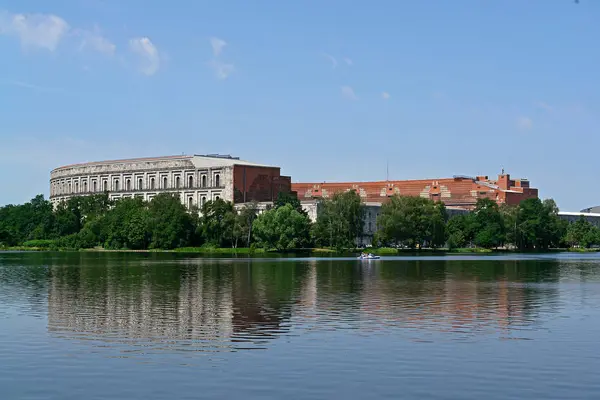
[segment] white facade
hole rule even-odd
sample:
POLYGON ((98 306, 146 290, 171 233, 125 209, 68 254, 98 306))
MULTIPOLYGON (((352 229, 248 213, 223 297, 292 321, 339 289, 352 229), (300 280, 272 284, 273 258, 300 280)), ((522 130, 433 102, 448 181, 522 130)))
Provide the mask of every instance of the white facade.
POLYGON ((558 214, 559 218, 565 220, 569 223, 574 223, 578 221, 582 217, 587 221, 596 227, 600 227, 600 213, 573 212, 559 212, 558 214))
POLYGON ((55 205, 72 197, 108 192, 110 199, 140 197, 149 202, 157 194, 165 192, 175 192, 180 195, 182 203, 189 207, 194 206, 201 207, 206 201, 220 199, 233 202, 234 191, 233 170, 235 165, 258 166, 268 166, 240 160, 231 156, 209 155, 175 156, 95 162, 59 167, 51 171, 50 186, 50 200, 55 205))

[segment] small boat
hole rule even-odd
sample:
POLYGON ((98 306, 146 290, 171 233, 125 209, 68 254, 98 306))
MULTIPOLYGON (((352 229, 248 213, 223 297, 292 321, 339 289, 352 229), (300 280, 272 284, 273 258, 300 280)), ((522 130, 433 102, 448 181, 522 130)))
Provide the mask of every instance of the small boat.
POLYGON ((363 260, 380 259, 380 256, 375 255, 371 253, 365 254, 363 253, 357 258, 363 260))

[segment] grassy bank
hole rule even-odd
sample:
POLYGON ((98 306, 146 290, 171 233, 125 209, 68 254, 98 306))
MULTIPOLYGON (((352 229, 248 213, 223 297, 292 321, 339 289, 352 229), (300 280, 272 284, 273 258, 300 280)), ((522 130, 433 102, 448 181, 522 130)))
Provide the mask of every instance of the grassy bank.
POLYGON ((566 251, 572 252, 579 253, 591 253, 600 252, 600 248, 570 248, 566 251))

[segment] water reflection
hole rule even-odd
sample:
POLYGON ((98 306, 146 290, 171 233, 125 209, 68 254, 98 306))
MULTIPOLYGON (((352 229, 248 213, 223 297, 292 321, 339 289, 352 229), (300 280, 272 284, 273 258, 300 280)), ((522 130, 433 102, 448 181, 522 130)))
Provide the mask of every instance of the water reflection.
POLYGON ((528 261, 471 259, 462 260, 392 261, 364 264, 355 261, 321 260, 213 260, 146 255, 77 255, 13 256, 0 258, 0 299, 5 310, 19 304, 23 312, 43 313, 42 304, 47 301, 47 329, 54 336, 66 339, 127 345, 127 351, 234 351, 244 349, 266 349, 274 339, 303 334, 320 334, 340 330, 354 330, 359 334, 401 335, 410 340, 428 341, 453 340, 474 340, 492 335, 499 338, 532 339, 528 331, 544 329, 543 322, 566 305, 558 282, 599 279, 590 265, 540 259, 528 261))

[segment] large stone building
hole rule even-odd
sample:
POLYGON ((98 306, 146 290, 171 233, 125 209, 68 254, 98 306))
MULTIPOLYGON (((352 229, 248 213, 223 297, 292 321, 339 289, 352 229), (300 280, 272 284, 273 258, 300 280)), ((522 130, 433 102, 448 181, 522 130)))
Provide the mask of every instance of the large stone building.
POLYGON ((261 202, 272 202, 280 192, 290 192, 291 178, 287 176, 281 176, 279 167, 247 162, 235 157, 220 155, 202 155, 184 156, 174 156, 94 162, 64 166, 51 170, 50 187, 50 199, 54 205, 75 196, 89 195, 108 192, 111 199, 127 198, 136 196, 148 201, 158 194, 165 192, 177 192, 186 206, 202 206, 206 201, 219 199, 239 203, 254 201, 261 202))
POLYGON ((525 179, 511 179, 510 175, 501 173, 496 180, 492 180, 485 176, 472 177, 468 176, 456 176, 449 178, 395 181, 362 182, 326 183, 292 183, 292 190, 296 192, 301 201, 330 197, 337 192, 355 190, 361 197, 365 203, 378 203, 385 202, 387 198, 396 195, 417 196, 437 201, 443 201, 448 206, 472 209, 479 198, 489 198, 500 204, 515 205, 528 198, 538 198, 538 189, 530 187, 529 181, 525 179))

